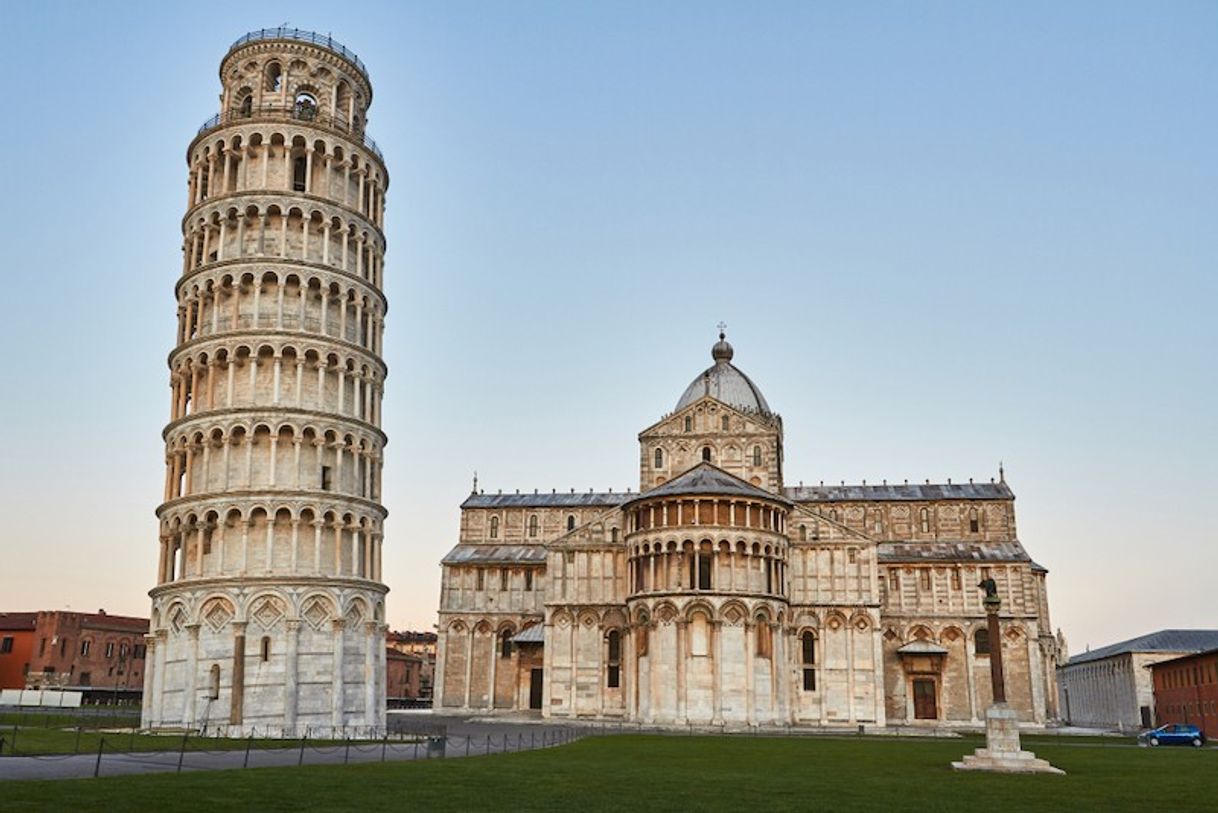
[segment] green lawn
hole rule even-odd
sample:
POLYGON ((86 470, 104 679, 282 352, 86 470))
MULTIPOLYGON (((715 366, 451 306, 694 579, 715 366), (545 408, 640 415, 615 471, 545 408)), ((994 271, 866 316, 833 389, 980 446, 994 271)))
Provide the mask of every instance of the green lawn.
POLYGON ((1036 743, 1037 752, 1068 772, 1067 776, 1020 776, 955 773, 948 764, 965 750, 962 740, 711 737, 625 735, 591 738, 560 748, 493 756, 408 763, 310 767, 0 784, 0 808, 9 811, 154 809, 160 811, 384 811, 409 809, 454 810, 721 810, 748 813, 776 810, 982 810, 1213 810, 1218 793, 1218 752, 1211 749, 1144 749, 1085 743, 1036 743))
MULTIPOLYGON (((182 733, 148 734, 136 733, 132 726, 138 725, 138 717, 112 718, 74 717, 63 715, 14 715, 0 715, 0 757, 88 753, 96 753, 103 738, 106 753, 127 752, 176 751, 183 745, 182 733)), ((243 750, 248 747, 255 749, 300 748, 301 739, 266 738, 242 739, 234 738, 189 736, 185 747, 190 751, 243 750)), ((343 740, 309 740, 314 747, 333 746, 343 740)))

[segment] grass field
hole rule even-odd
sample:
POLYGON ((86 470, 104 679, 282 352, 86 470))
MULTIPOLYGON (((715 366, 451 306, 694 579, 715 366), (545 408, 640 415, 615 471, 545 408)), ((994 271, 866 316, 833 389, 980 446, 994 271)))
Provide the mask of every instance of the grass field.
POLYGON ((0 809, 9 812, 58 810, 257 811, 522 810, 741 811, 752 813, 775 810, 898 810, 971 811, 1042 810, 1141 811, 1153 809, 1214 810, 1218 792, 1218 752, 1211 749, 1146 749, 1097 743, 1034 742, 1037 752, 1068 772, 1067 776, 964 774, 952 771, 948 763, 973 747, 976 741, 806 738, 696 737, 627 735, 589 738, 566 747, 502 755, 419 762, 156 775, 47 782, 11 782, 0 785, 0 809))
MULTIPOLYGON (((0 715, 0 757, 88 753, 96 753, 103 737, 107 753, 130 752, 177 751, 183 744, 181 734, 137 734, 132 727, 138 725, 140 718, 129 716, 81 716, 13 713, 0 715)), ((300 748, 301 739, 265 738, 242 739, 236 738, 191 736, 187 738, 186 747, 189 751, 226 751, 252 749, 300 748)), ((314 747, 333 745, 342 741, 326 740, 310 740, 314 747)))

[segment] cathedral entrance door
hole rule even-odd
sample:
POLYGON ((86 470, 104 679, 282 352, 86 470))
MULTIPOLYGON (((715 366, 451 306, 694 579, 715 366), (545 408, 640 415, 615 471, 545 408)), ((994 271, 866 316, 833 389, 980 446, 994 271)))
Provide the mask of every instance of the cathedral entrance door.
POLYGON ((543 669, 537 668, 531 669, 530 687, 529 708, 538 710, 542 709, 543 681, 543 669))
POLYGON ((913 682, 914 712, 915 719, 926 720, 934 720, 938 718, 935 680, 926 678, 915 678, 913 682))

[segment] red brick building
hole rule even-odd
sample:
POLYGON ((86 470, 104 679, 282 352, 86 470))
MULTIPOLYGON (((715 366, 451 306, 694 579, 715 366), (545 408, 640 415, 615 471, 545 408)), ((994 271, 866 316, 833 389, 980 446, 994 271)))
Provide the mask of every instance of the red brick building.
POLYGON ((388 701, 407 699, 413 700, 420 698, 422 668, 425 660, 417 655, 403 653, 387 647, 387 677, 386 684, 388 701))
POLYGON ((0 612, 0 689, 24 689, 26 675, 31 668, 31 654, 33 650, 37 620, 37 613, 27 612, 0 612))
POLYGON ((148 630, 148 619, 107 614, 103 609, 94 614, 65 611, 41 611, 34 613, 0 613, 0 627, 17 627, 0 631, 0 688, 72 687, 77 688, 111 688, 135 692, 142 688, 145 656, 144 636, 148 630))
POLYGON ((1199 726, 1210 739, 1218 739, 1218 648, 1155 663, 1151 666, 1157 721, 1161 723, 1185 723, 1199 726))
POLYGON ((418 685, 413 694, 401 695, 395 694, 394 667, 391 662, 388 666, 391 681, 388 684, 390 697, 408 697, 414 699, 427 699, 432 697, 438 635, 433 632, 423 632, 407 631, 403 632, 388 632, 387 637, 387 648, 392 652, 415 656, 420 659, 418 685))

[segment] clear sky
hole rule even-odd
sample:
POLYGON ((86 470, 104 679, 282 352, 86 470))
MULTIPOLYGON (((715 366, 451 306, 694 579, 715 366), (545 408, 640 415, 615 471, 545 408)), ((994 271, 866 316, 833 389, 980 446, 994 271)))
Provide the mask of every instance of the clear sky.
POLYGON ((185 150, 198 125, 218 110, 218 60, 245 31, 284 23, 333 34, 366 62, 376 89, 369 127, 389 162, 385 429, 389 622, 398 629, 434 624, 441 556, 455 543, 460 504, 476 468, 486 489, 638 488, 636 433, 671 409, 687 383, 707 365, 716 322, 726 320, 737 361, 785 418, 788 482, 990 478, 1002 459, 1017 498, 1020 539, 1049 571, 1052 614, 1076 651, 1164 627, 1216 627, 1218 440, 1218 104, 1218 3, 1082 3, 291 3, 267 17, 193 3, 6 3, 6 120, 0 130, 0 265, 5 279, 3 396, 0 400, 0 609, 64 608, 146 614, 158 551, 154 509, 163 491, 162 445, 186 184, 185 150))

